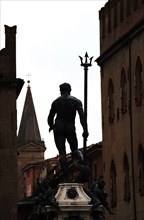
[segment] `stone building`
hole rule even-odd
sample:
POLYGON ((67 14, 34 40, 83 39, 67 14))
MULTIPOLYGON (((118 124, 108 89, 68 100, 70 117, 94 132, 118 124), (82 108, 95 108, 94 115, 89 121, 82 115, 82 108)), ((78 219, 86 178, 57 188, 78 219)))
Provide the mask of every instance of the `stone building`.
MULTIPOLYGON (((40 166, 40 162, 44 161, 44 154, 45 150, 46 150, 44 141, 41 138, 41 137, 37 120, 36 113, 32 96, 30 85, 28 83, 27 91, 21 120, 17 139, 17 143, 18 161, 18 201, 26 196, 26 192, 30 192, 27 194, 31 194, 33 190, 33 183, 32 185, 30 184, 28 185, 29 189, 25 189, 25 178, 23 170, 26 167, 31 167, 32 164, 35 163, 36 168, 35 170, 39 170, 39 166, 37 166, 37 162, 38 162, 40 166)), ((35 174, 36 175, 34 179, 36 179, 36 176, 38 176, 38 171, 36 171, 35 174)))
POLYGON ((17 122, 16 101, 18 97, 22 87, 25 81, 16 78, 16 26, 10 27, 5 25, 5 48, 0 51, 0 219, 5 220, 17 220, 17 155, 16 142, 17 122))
POLYGON ((143 72, 144 64, 144 0, 109 0, 99 12, 100 26, 100 55, 97 60, 98 65, 101 67, 101 84, 102 106, 102 122, 103 144, 103 171, 106 184, 106 190, 109 194, 109 201, 115 214, 114 216, 107 216, 106 219, 125 220, 144 220, 144 134, 144 76, 143 72))

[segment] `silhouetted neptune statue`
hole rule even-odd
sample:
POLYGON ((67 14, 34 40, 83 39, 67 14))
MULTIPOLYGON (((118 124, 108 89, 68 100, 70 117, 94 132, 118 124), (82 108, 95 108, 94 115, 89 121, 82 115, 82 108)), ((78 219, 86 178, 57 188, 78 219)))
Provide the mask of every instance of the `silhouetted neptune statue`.
POLYGON ((65 144, 66 140, 67 140, 70 146, 70 148, 72 152, 72 156, 73 158, 77 157, 80 161, 82 159, 80 151, 78 151, 78 143, 76 134, 75 129, 75 122, 76 112, 78 112, 80 119, 81 124, 83 128, 83 137, 87 138, 88 136, 87 124, 85 120, 84 113, 82 106, 82 102, 78 99, 77 98, 70 95, 71 90, 71 86, 67 83, 64 83, 60 85, 60 90, 61 96, 56 99, 52 104, 48 118, 49 132, 53 129, 55 142, 57 148, 59 152, 60 160, 61 167, 63 172, 64 178, 65 181, 69 181, 69 174, 67 161, 66 156, 66 148, 65 144), (55 115, 56 116, 55 123, 54 121, 55 115))

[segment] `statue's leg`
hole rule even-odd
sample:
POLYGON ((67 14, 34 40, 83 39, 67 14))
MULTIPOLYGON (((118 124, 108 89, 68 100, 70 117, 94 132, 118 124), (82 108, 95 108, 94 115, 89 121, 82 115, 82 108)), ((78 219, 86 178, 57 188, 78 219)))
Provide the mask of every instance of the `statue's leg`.
POLYGON ((90 171, 90 169, 88 165, 84 163, 83 155, 78 149, 78 143, 76 134, 75 130, 75 126, 72 124, 68 124, 67 129, 67 139, 70 145, 71 151, 72 151, 72 155, 73 163, 76 168, 79 172, 79 175, 77 176, 75 181, 83 183, 81 182, 87 182, 89 177, 90 171))
POLYGON ((67 161, 66 154, 66 149, 65 142, 66 140, 64 135, 59 135, 55 133, 54 135, 56 146, 59 152, 59 155, 60 159, 59 159, 62 171, 63 171, 64 180, 65 182, 69 182, 69 173, 67 161))
POLYGON ((68 167, 67 160, 65 156, 66 155, 61 154, 63 155, 60 155, 60 161, 61 167, 63 171, 64 182, 69 182, 70 180, 69 170, 68 167))
POLYGON ((67 133, 66 134, 67 140, 70 146, 71 152, 77 151, 78 149, 78 143, 77 136, 75 130, 75 126, 72 124, 68 124, 67 127, 67 133))

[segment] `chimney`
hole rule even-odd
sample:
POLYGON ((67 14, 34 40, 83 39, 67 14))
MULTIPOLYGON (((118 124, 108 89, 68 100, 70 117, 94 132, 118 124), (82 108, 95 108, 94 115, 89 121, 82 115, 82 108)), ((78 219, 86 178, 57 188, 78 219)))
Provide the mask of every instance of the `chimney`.
POLYGON ((7 53, 8 57, 9 55, 10 61, 10 70, 11 68, 9 79, 15 79, 16 77, 16 28, 17 28, 16 26, 10 27, 6 25, 5 26, 5 46, 7 53))

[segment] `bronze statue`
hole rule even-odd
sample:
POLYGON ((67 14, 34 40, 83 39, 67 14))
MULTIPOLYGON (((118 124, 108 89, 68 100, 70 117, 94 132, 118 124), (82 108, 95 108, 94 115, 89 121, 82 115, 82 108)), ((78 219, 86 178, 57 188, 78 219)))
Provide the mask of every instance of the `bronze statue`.
POLYGON ((56 99, 52 104, 48 118, 49 132, 53 129, 55 142, 57 148, 59 152, 60 162, 64 177, 64 181, 69 181, 69 174, 67 161, 66 156, 66 148, 65 144, 66 140, 67 140, 70 146, 71 152, 72 150, 72 155, 79 154, 78 148, 78 144, 75 126, 75 122, 76 112, 78 112, 80 119, 81 124, 83 128, 83 137, 87 138, 88 137, 88 133, 87 124, 85 120, 84 112, 82 106, 82 102, 78 99, 77 98, 70 95, 71 90, 71 86, 67 83, 64 83, 60 85, 60 90, 61 96, 56 99), (55 117, 55 122, 54 120, 55 117))
POLYGON ((33 207, 31 215, 26 219, 28 220, 35 219, 34 215, 35 217, 36 215, 36 219, 41 220, 50 219, 48 220, 53 220, 54 214, 55 216, 54 212, 47 213, 46 207, 47 205, 52 207, 56 209, 55 210, 59 211, 59 207, 57 202, 55 198, 55 195, 57 191, 56 189, 53 189, 50 187, 48 179, 46 177, 44 180, 40 181, 40 179, 38 176, 35 189, 32 196, 31 201, 33 201, 33 207))
MULTIPOLYGON (((91 193, 90 198, 91 196, 91 200, 90 204, 94 205, 92 207, 94 217, 96 214, 96 216, 100 213, 99 208, 101 206, 103 206, 109 213, 109 214, 113 215, 113 213, 110 208, 108 203, 107 200, 108 195, 104 190, 105 183, 102 176, 100 177, 99 177, 97 181, 93 183, 92 187, 91 188, 91 193)), ((97 219, 99 218, 95 218, 93 219, 97 219)))

